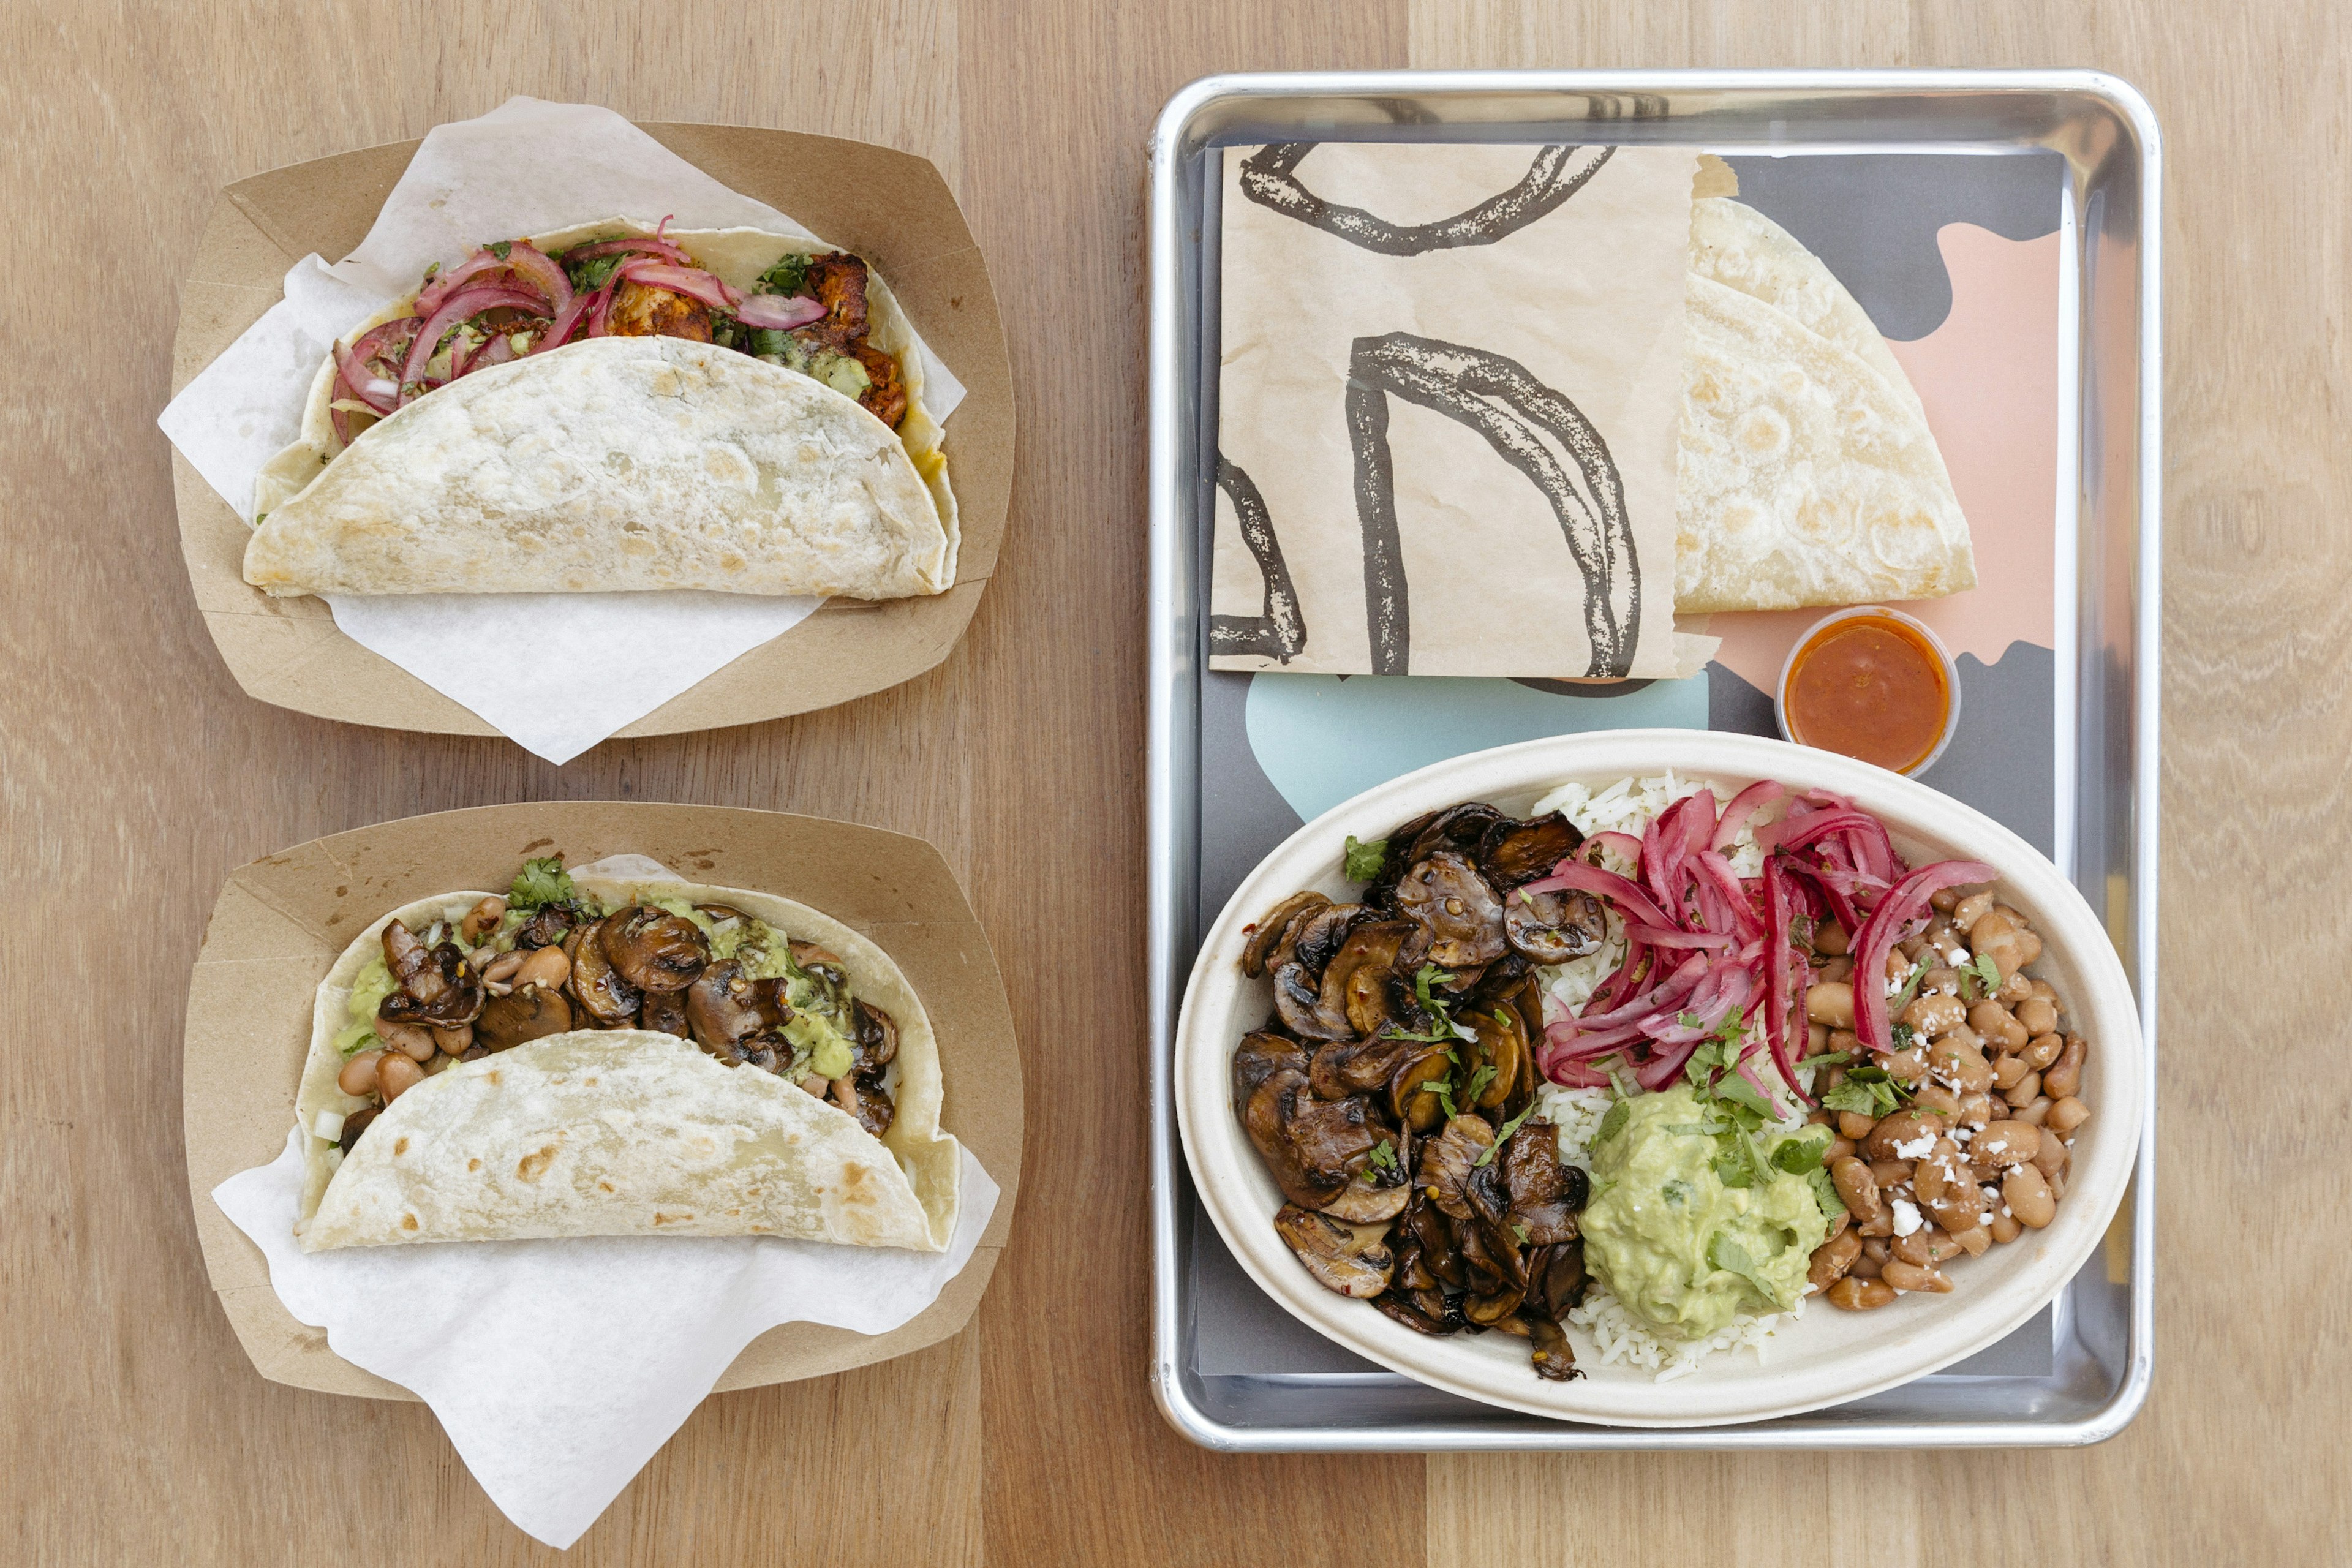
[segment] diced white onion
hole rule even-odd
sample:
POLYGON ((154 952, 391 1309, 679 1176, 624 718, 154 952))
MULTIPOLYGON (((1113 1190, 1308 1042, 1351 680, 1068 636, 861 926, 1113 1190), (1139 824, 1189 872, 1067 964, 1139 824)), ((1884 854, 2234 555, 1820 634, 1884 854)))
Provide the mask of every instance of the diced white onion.
POLYGON ((323 1140, 332 1142, 340 1142, 346 1118, 343 1114, 331 1110, 321 1110, 314 1120, 313 1128, 315 1135, 323 1140))

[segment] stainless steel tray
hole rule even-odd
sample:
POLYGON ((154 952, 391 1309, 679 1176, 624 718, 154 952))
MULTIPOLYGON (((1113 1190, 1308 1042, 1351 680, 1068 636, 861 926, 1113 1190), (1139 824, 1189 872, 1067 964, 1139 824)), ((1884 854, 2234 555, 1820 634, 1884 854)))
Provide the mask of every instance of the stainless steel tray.
POLYGON ((2155 1052, 2160 379, 2159 140, 2152 110, 2127 83, 2090 71, 1630 71, 1276 73, 1208 78, 1181 89, 1162 110, 1152 144, 1149 802, 1155 1393, 1171 1424, 1204 1447, 1236 1451, 1883 1447, 2090 1444, 2115 1435, 2145 1402, 2152 1367, 2155 1127, 2153 1089, 2135 1182, 2104 1251, 2054 1303, 2037 1364, 1963 1366, 1848 1405, 1762 1425, 1664 1431, 1621 1429, 1542 1420, 1468 1402, 1381 1370, 1331 1365, 1202 1372, 1202 1271, 1223 1257, 1198 1214, 1180 1151, 1170 1086, 1171 1038, 1199 931, 1206 550, 1213 453, 1213 149, 1276 141, 1372 139, 1677 142, 1733 153, 2055 152, 2064 159, 2069 243, 2062 310, 2060 584, 2074 610, 2057 623, 2054 856, 2107 921, 2141 1003, 2145 1049, 2155 1052))

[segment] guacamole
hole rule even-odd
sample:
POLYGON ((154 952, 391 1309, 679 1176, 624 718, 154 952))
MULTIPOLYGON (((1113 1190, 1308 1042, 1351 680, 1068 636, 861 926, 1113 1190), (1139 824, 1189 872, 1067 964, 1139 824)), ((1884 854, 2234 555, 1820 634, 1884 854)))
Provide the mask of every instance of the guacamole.
POLYGON ((1804 1293, 1811 1254, 1827 1238, 1827 1223, 1809 1177, 1782 1169, 1771 1157, 1780 1146, 1804 1138, 1826 1143, 1822 1128, 1755 1134, 1765 1158, 1761 1170, 1726 1167, 1713 1125, 1721 1116, 1687 1084, 1665 1091, 1638 1096, 1612 1110, 1610 1135, 1592 1147, 1592 1195, 1580 1217, 1588 1265, 1631 1311, 1663 1335, 1696 1340, 1722 1330, 1738 1310, 1784 1311, 1804 1293), (1727 1186, 1724 1174, 1748 1184, 1727 1186))

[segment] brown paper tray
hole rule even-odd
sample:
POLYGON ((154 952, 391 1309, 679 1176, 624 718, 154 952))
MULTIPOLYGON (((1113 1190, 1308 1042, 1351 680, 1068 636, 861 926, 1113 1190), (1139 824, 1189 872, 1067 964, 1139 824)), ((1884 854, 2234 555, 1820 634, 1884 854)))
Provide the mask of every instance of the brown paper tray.
MULTIPOLYGON (((962 528, 957 584, 940 595, 870 605, 838 599, 619 731, 621 738, 666 734, 768 721, 853 700, 914 678, 944 659, 971 619, 995 563, 1009 506, 1015 443, 1014 403, 1003 328, 983 257, 938 169, 918 155, 839 138, 744 127, 650 122, 640 129, 721 183, 787 213, 824 238, 866 256, 886 278, 919 331, 969 389, 948 425, 944 447, 962 528)), ((480 717, 340 633, 323 599, 268 597, 242 580, 247 526, 175 450, 173 473, 182 542, 199 610, 233 677, 250 697, 320 718, 401 730, 477 735, 499 733, 480 717)), ((226 187, 205 232, 183 291, 172 378, 174 394, 279 299, 286 269, 309 252, 337 260, 359 245, 419 143, 408 141, 269 171, 226 187)))
POLYGON ((503 887, 525 857, 561 851, 575 866, 622 852, 649 855, 691 879, 780 894, 824 911, 877 942, 902 968, 922 999, 937 1032, 945 1089, 941 1124, 971 1149, 1003 1194, 972 1259, 922 1314, 884 1336, 804 1323, 782 1324, 754 1340, 717 1383, 714 1392, 793 1381, 890 1359, 952 1336, 972 1314, 1007 1236, 1019 1184, 1023 1110, 1021 1067, 1008 1003, 988 941, 946 861, 923 839, 830 819, 745 809, 625 803, 536 803, 486 807, 413 817, 314 840, 238 868, 219 893, 190 984, 184 1057, 184 1119, 190 1188, 206 1271, 242 1345, 264 1377, 297 1387, 394 1400, 416 1396, 334 1355, 322 1331, 297 1322, 271 1290, 265 1257, 213 1204, 211 1190, 230 1175, 277 1158, 293 1124, 295 1090, 309 1044, 314 989, 353 935, 387 910, 435 892, 503 887))

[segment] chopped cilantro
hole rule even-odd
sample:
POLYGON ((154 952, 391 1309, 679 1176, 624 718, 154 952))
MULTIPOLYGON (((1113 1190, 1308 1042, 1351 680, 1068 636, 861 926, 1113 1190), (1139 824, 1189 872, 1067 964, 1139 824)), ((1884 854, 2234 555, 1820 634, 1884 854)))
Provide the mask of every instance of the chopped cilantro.
POLYGON ((1774 1292, 1762 1277, 1760 1264, 1738 1240, 1720 1232, 1712 1239, 1707 1258, 1714 1268, 1738 1275, 1767 1300, 1776 1299, 1774 1292))
POLYGON ((528 859, 510 885, 508 901, 510 909, 534 910, 551 904, 568 904, 575 900, 576 892, 570 875, 564 870, 562 858, 559 856, 528 859))
POLYGON ((1912 1025, 1897 1022, 1893 1025, 1890 1031, 1893 1049, 1898 1052, 1908 1050, 1916 1043, 1916 1032, 1912 1025))
POLYGON ((514 241, 500 240, 484 247, 499 260, 504 261, 509 258, 514 241))
POLYGON ((792 253, 782 257, 758 278, 755 291, 788 296, 799 294, 805 289, 809 258, 805 254, 792 253))
POLYGON ((563 266, 575 289, 581 292, 590 292, 603 287, 621 266, 638 253, 614 252, 590 258, 575 263, 567 260, 563 266))
MULTIPOLYGON (((1822 1167, 1823 1156, 1831 1141, 1827 1136, 1817 1137, 1808 1133, 1792 1135, 1780 1141, 1771 1151, 1769 1162, 1775 1169, 1790 1174, 1806 1174, 1822 1167)), ((1828 1129, 1819 1129, 1825 1134, 1828 1129)))
POLYGON ((1525 1225, 1515 1222, 1509 1227, 1520 1246, 1528 1245, 1531 1234, 1525 1225))
POLYGON ((1999 989, 2001 980, 1997 965, 1990 953, 1979 953, 1969 971, 1975 974, 1982 984, 1985 995, 1990 997, 1999 989))
POLYGON ((1839 1215, 1845 1212, 1842 1198, 1838 1194, 1832 1179, 1826 1169, 1818 1165, 1805 1173, 1819 1207, 1826 1219, 1833 1224, 1839 1215))
POLYGON ((1424 1081, 1420 1087, 1420 1092, 1436 1096, 1447 1120, 1452 1120, 1458 1114, 1453 1096, 1450 1078, 1436 1078, 1424 1081))
POLYGON ((1385 865, 1388 845, 1387 839, 1362 841, 1349 834, 1345 839, 1343 849, 1343 871, 1348 879, 1358 882, 1371 882, 1379 878, 1385 865))
POLYGON ((1497 1150, 1513 1136, 1537 1108, 1535 1102, 1531 1101, 1516 1116, 1506 1121, 1496 1131, 1494 1142, 1474 1163, 1474 1166, 1482 1166, 1489 1163, 1497 1150))
POLYGON ((1613 1104, 1602 1119, 1592 1142, 1594 1147, 1607 1142, 1622 1131, 1630 1115, 1630 1099, 1621 1099, 1613 1104))
POLYGON ((1694 1190, 1689 1182, 1677 1178, 1673 1178, 1666 1181, 1661 1189, 1664 1199, 1671 1206, 1680 1207, 1686 1205, 1694 1190))
POLYGON ((1880 1118, 1895 1111, 1908 1097, 1908 1091, 1881 1067, 1850 1068, 1843 1081, 1820 1097, 1822 1108, 1880 1118))
POLYGON ((1462 1100, 1465 1105, 1475 1108, 1482 1093, 1494 1080, 1496 1073, 1492 1066, 1482 1064, 1474 1070, 1467 1086, 1462 1092, 1462 1100))
POLYGON ((1384 1138, 1370 1152, 1368 1157, 1368 1163, 1372 1169, 1384 1173, 1393 1173, 1399 1168, 1392 1141, 1384 1138))

